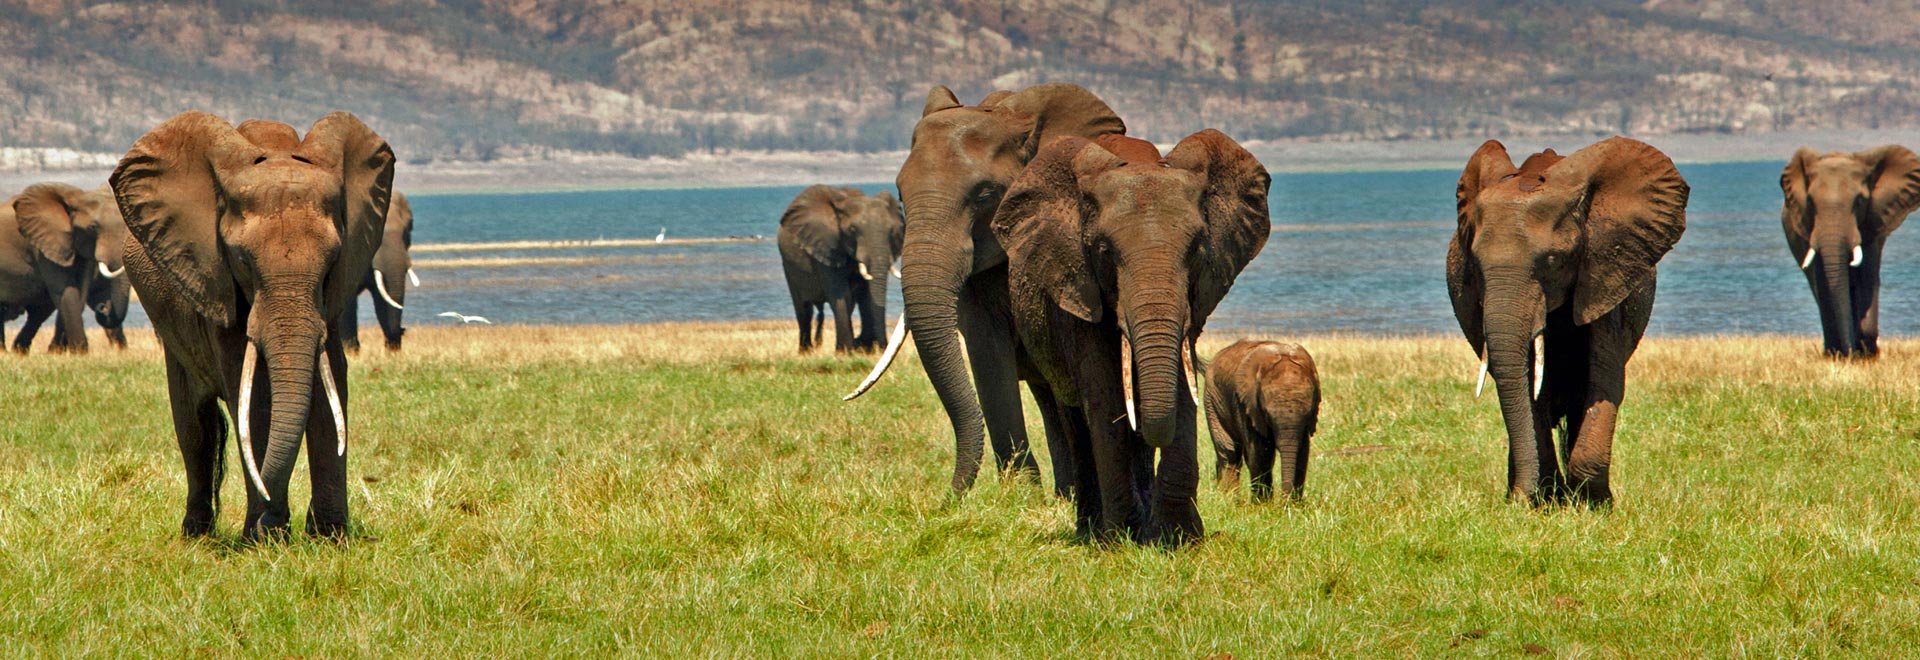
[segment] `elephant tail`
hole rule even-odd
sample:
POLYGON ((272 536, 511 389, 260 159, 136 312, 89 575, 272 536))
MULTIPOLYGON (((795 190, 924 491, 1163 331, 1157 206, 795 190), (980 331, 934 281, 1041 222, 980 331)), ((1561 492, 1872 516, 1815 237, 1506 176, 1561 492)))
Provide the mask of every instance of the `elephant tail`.
POLYGON ((889 368, 898 354, 900 347, 906 342, 908 330, 904 314, 896 323, 895 329, 890 336, 885 350, 870 373, 853 392, 843 397, 842 401, 850 401, 862 395, 870 389, 889 368))

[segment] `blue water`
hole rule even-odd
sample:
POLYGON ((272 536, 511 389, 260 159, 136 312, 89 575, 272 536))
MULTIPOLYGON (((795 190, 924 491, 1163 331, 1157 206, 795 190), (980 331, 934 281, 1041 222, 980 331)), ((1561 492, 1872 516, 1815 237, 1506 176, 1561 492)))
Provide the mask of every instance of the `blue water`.
MULTIPOLYGON (((764 188, 413 196, 416 244, 529 240, 650 239, 665 226, 670 239, 764 235, 756 242, 625 247, 415 253, 424 286, 409 291, 408 325, 447 323, 436 313, 452 310, 509 323, 614 323, 687 320, 792 319, 773 236, 779 214, 801 187, 764 188), (449 258, 580 257, 587 262, 512 266, 435 266, 449 258)), ((1276 175, 1270 199, 1276 230, 1209 323, 1211 328, 1275 332, 1457 333, 1445 290, 1443 261, 1454 223, 1453 194, 1458 170, 1276 175)), ((1686 165, 1679 168, 1692 186, 1687 233, 1660 265, 1658 298, 1650 332, 1664 335, 1765 332, 1817 335, 1820 327, 1814 302, 1779 229, 1779 162, 1686 165)), ((1920 331, 1920 232, 1909 230, 1890 239, 1883 276, 1882 334, 1909 337, 1920 331)), ((900 314, 896 280, 888 313, 900 314)), ((872 183, 869 193, 891 187, 872 183)))

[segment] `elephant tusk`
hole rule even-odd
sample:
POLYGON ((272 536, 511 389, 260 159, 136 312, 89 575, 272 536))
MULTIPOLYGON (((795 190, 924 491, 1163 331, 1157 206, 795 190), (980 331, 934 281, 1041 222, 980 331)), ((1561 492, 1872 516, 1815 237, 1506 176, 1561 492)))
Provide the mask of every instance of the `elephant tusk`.
POLYGON ((416 287, 420 287, 420 280, 415 272, 413 268, 409 267, 406 272, 406 273, 410 286, 416 287))
POLYGON ((248 339, 241 369, 241 380, 239 397, 237 406, 239 410, 239 443, 247 473, 257 491, 265 501, 271 502, 271 498, 260 475, 251 441, 251 397, 255 372, 257 347, 248 339))
POLYGON ((1190 395, 1195 405, 1199 406, 1201 402, 1198 379, 1194 367, 1196 360, 1194 356, 1194 350, 1190 342, 1183 340, 1182 353, 1183 369, 1190 395))
POLYGON ((120 269, 109 270, 104 263, 97 263, 98 270, 102 276, 108 279, 115 279, 124 273, 125 268, 124 264, 120 269))
POLYGON ((905 341, 908 333, 906 321, 903 315, 898 321, 878 362, 869 374, 852 393, 843 396, 842 401, 850 401, 860 396, 869 390, 887 370, 894 360, 905 341))
POLYGON ((890 266, 889 270, 892 277, 897 279, 902 277, 898 267, 896 266, 890 266))
POLYGON ((384 276, 376 271, 374 276, 377 292, 384 301, 396 310, 403 310, 404 306, 393 298, 390 294, 384 281, 384 276))
POLYGON ((343 404, 341 400, 331 366, 326 354, 321 352, 318 359, 321 381, 323 385, 333 417, 338 435, 337 456, 344 456, 346 450, 348 435, 345 421, 343 404))
POLYGON ((1849 264, 1850 267, 1858 267, 1863 262, 1863 251, 1861 247, 1857 245, 1853 247, 1851 260, 1849 264))
POLYGON ((1478 376, 1475 391, 1475 398, 1479 398, 1483 391, 1485 383, 1489 374, 1489 365, 1487 360, 1484 356, 1480 362, 1478 376))
POLYGON ((1804 270, 1810 267, 1815 259, 1817 250, 1812 248, 1810 248, 1807 252, 1800 266, 1801 269, 1804 270))
POLYGON ((864 262, 858 263, 858 274, 865 280, 870 281, 874 279, 869 270, 868 266, 864 262))
POLYGON ((1125 412, 1130 429, 1137 431, 1137 423, 1135 415, 1134 396, 1133 367, 1130 343, 1123 331, 1120 335, 1121 373, 1125 412))
POLYGON ((1534 342, 1534 351, 1535 363, 1533 373, 1532 396, 1537 399, 1544 383, 1544 336, 1536 336, 1534 342))

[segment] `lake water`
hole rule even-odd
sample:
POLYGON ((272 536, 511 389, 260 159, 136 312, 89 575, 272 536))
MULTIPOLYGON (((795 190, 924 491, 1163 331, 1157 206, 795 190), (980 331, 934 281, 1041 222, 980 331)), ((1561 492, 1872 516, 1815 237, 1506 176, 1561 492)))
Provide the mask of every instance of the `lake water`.
MULTIPOLYGON (((449 323, 442 311, 483 315, 498 323, 606 323, 793 318, 773 237, 781 211, 801 187, 414 196, 416 260, 423 285, 409 290, 408 325, 449 323), (619 247, 433 249, 432 244, 638 239, 619 247), (757 236, 759 241, 681 243, 677 240, 757 236), (672 242, 651 243, 663 226, 672 242)), ((1273 235, 1209 323, 1215 329, 1255 329, 1278 334, 1320 332, 1457 334, 1444 283, 1444 254, 1454 226, 1453 193, 1459 170, 1277 174, 1271 191, 1273 235)), ((1650 333, 1666 335, 1767 332, 1818 335, 1817 308, 1779 229, 1779 162, 1682 165, 1680 169, 1692 186, 1686 235, 1660 265, 1659 292, 1650 333)), ((1882 335, 1913 336, 1920 325, 1920 233, 1910 230, 1891 238, 1883 279, 1882 335)), ((897 279, 888 312, 900 314, 897 279)), ((862 188, 874 193, 892 186, 873 183, 862 188)), ((372 325, 371 311, 362 309, 363 324, 372 325)))

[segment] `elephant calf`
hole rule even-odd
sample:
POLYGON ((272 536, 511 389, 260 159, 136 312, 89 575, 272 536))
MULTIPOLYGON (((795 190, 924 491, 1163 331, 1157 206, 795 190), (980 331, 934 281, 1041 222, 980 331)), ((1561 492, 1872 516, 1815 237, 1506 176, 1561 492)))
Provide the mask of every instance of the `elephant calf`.
POLYGON ((1208 367, 1205 406, 1216 454, 1216 479, 1225 490, 1238 487, 1242 465, 1250 467, 1250 495, 1255 502, 1272 498, 1277 457, 1282 497, 1298 498, 1303 488, 1309 454, 1309 442, 1316 429, 1321 397, 1316 367, 1310 354, 1298 344, 1242 339, 1219 352, 1208 367))

